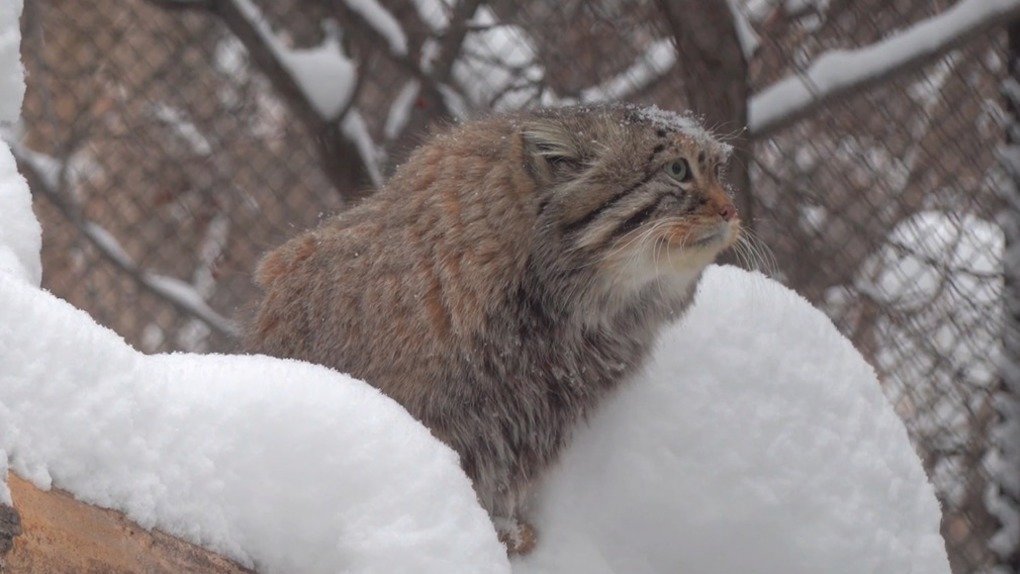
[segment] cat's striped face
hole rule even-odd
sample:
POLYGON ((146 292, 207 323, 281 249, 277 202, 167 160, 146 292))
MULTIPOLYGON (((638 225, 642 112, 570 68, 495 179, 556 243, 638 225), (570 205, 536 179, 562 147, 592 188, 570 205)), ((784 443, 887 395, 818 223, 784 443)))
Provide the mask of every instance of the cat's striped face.
POLYGON ((589 120, 583 117, 562 119, 535 136, 540 153, 566 170, 554 195, 556 223, 568 249, 593 260, 610 272, 636 275, 634 280, 645 281, 666 273, 701 269, 738 239, 740 228, 739 216, 722 178, 731 149, 688 118, 667 115, 667 121, 655 121, 640 117, 611 115, 589 120))
POLYGON ((610 158, 601 174, 597 165, 590 177, 593 183, 599 180, 598 191, 578 199, 576 209, 566 217, 562 228, 565 233, 573 235, 577 246, 587 249, 618 249, 626 251, 652 248, 680 253, 697 250, 710 251, 714 255, 734 242, 739 232, 739 220, 736 209, 722 181, 727 155, 722 147, 711 142, 698 142, 684 134, 672 133, 659 129, 640 169, 626 175, 610 158), (620 177, 620 182, 611 181, 615 177, 620 177))

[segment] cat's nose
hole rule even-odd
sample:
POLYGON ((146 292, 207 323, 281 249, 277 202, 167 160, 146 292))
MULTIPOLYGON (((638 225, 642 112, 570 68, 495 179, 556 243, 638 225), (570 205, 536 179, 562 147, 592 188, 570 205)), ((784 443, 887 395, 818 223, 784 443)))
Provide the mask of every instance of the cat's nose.
POLYGON ((729 201, 725 201, 717 206, 717 212, 724 220, 729 221, 733 219, 737 216, 737 212, 736 208, 733 203, 729 201))

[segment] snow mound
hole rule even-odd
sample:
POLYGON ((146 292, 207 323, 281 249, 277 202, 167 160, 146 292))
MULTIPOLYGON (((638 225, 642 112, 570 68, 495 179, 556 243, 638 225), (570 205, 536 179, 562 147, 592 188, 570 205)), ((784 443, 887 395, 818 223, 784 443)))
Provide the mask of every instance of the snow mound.
MULTIPOLYGON (((5 143, 0 140, 0 274, 6 274, 38 286, 41 280, 41 229, 32 211, 30 194, 24 178, 18 173, 13 155, 5 143)), ((0 101, 4 100, 1 86, 0 88, 0 101)))
MULTIPOLYGON (((17 171, 14 159, 7 145, 0 140, 0 273, 12 274, 38 286, 41 279, 40 249, 41 245, 41 229, 31 210, 31 202, 26 183, 17 171)), ((6 0, 0 4, 0 127, 18 120, 24 90, 23 71, 19 55, 20 35, 18 21, 22 6, 22 0, 6 0)), ((0 471, 0 483, 4 474, 0 471)))
POLYGON ((18 19, 22 9, 22 0, 4 0, 0 5, 0 124, 16 121, 19 117, 24 90, 23 70, 21 65, 19 52, 20 42, 20 34, 18 19))
POLYGON ((872 369, 823 314, 779 284, 729 266, 708 269, 698 291, 697 302, 681 324, 665 332, 647 372, 623 389, 592 417, 546 481, 534 510, 540 542, 534 554, 514 563, 514 572, 630 573, 677 572, 703 574, 722 572, 948 574, 949 568, 939 530, 940 508, 903 426, 884 397, 872 369))
POLYGON ((268 572, 508 572, 505 553, 454 454, 397 404, 364 383, 315 365, 254 356, 142 355, 69 304, 0 272, 0 448, 10 456, 10 469, 41 487, 57 486, 90 503, 121 510, 144 527, 156 527, 268 572))

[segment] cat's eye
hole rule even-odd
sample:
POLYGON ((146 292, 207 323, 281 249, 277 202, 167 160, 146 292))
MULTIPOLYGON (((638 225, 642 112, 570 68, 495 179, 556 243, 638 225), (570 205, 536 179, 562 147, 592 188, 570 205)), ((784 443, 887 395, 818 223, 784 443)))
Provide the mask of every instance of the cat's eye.
POLYGON ((670 163, 667 167, 667 173, 673 178, 684 183, 690 179, 691 175, 688 163, 685 159, 679 159, 670 163))

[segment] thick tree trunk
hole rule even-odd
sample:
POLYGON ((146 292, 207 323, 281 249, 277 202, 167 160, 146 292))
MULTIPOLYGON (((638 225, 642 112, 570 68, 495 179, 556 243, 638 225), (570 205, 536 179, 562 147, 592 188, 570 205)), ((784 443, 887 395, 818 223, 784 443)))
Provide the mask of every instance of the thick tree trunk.
POLYGON ((675 41, 678 58, 678 70, 682 77, 686 100, 692 110, 704 116, 706 125, 718 133, 731 137, 730 142, 736 150, 727 177, 734 188, 738 210, 745 225, 753 228, 753 206, 748 169, 751 153, 747 129, 747 106, 750 94, 746 59, 742 50, 734 17, 726 0, 703 2, 695 0, 658 0, 661 10, 675 41))

